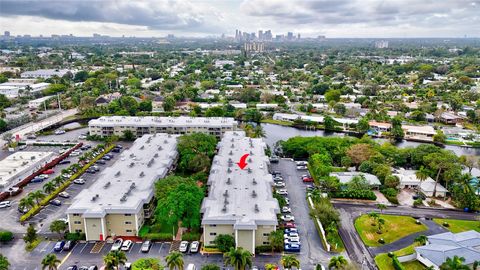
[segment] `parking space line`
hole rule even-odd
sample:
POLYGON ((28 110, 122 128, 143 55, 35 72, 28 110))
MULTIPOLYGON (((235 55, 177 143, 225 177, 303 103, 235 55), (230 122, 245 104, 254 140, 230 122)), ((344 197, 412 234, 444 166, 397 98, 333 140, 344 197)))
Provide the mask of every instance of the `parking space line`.
POLYGON ((159 249, 158 253, 160 253, 164 244, 163 242, 162 242, 159 249))
POLYGON ((86 247, 88 244, 89 243, 85 243, 85 244, 81 250, 80 253, 83 253, 83 251, 86 247))
POLYGON ((135 243, 132 243, 132 247, 129 249, 128 253, 130 253, 133 249, 135 245, 135 243))

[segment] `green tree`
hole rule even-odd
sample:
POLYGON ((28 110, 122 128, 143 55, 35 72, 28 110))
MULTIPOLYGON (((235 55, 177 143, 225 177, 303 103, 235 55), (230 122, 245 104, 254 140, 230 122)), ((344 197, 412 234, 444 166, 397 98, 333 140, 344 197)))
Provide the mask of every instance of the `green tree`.
POLYGON ((64 232, 66 231, 68 227, 66 222, 62 220, 56 220, 51 223, 49 229, 51 230, 49 231, 55 232, 59 234, 64 232))
POLYGON ((173 225, 180 221, 182 222, 182 226, 189 228, 197 228, 200 224, 200 209, 204 194, 203 190, 199 187, 195 185, 188 185, 182 183, 170 192, 165 199, 159 201, 157 209, 157 217, 162 220, 164 220, 169 224, 173 225))
POLYGON ((445 262, 441 265, 440 266, 440 270, 469 270, 470 268, 466 265, 464 265, 465 259, 465 258, 455 255, 453 258, 448 257, 445 262))
POLYGON ((340 100, 341 92, 338 90, 330 90, 325 93, 325 99, 328 103, 332 101, 337 102, 340 100))
POLYGON ((141 258, 133 263, 132 265, 132 269, 141 270, 158 270, 162 269, 163 270, 163 266, 161 266, 158 259, 156 258, 141 258))
POLYGON ((447 151, 441 151, 443 152, 433 153, 428 155, 424 157, 424 160, 432 170, 436 170, 437 171, 435 181, 433 196, 434 198, 436 195, 437 187, 440 177, 441 173, 453 168, 453 165, 457 164, 456 163, 457 157, 451 152, 447 151))
POLYGON ((240 247, 236 249, 235 250, 232 246, 228 252, 224 253, 225 265, 229 265, 234 267, 235 270, 245 270, 247 266, 248 267, 251 268, 252 266, 252 254, 248 251, 240 247))
POLYGON ((403 139, 404 135, 404 132, 402 128, 402 120, 398 117, 394 117, 391 122, 392 126, 391 129, 391 134, 394 139, 399 140, 403 139))
POLYGON ((282 255, 281 262, 282 266, 286 269, 290 269, 294 267, 298 269, 299 267, 300 269, 300 261, 293 255, 284 255, 283 257, 282 255))
POLYGON ((0 231, 0 243, 5 243, 11 241, 13 238, 14 237, 12 232, 8 231, 0 231))
POLYGON ((366 133, 370 129, 369 122, 367 118, 363 117, 358 122, 356 128, 358 132, 362 133, 366 133))
POLYGON ((37 240, 37 232, 33 224, 31 224, 27 227, 27 231, 24 237, 23 236, 24 241, 28 244, 29 243, 35 242, 33 241, 37 240))
POLYGON ((275 250, 282 250, 282 249, 284 245, 284 236, 283 231, 279 230, 278 230, 270 232, 268 238, 270 247, 272 248, 272 252, 273 254, 275 250))
POLYGON ((7 130, 7 122, 3 119, 0 118, 0 132, 3 132, 7 130))
POLYGON ((135 139, 135 135, 131 130, 127 129, 122 132, 122 138, 127 141, 134 141, 135 139))
POLYGON ((324 117, 324 127, 326 131, 334 131, 337 123, 333 118, 327 115, 327 116, 324 117))
POLYGON ((120 264, 121 265, 126 265, 124 264, 128 261, 127 260, 126 254, 122 251, 117 250, 115 251, 110 251, 107 255, 103 257, 104 265, 105 263, 105 268, 109 270, 119 269, 120 264))
POLYGON ((387 206, 384 204, 377 204, 377 208, 382 212, 387 209, 387 206))
POLYGON ((165 258, 166 264, 166 266, 171 270, 177 269, 179 270, 183 270, 184 268, 183 254, 175 251, 176 252, 172 252, 165 258))
POLYGON ((341 269, 345 268, 348 264, 348 261, 342 256, 332 256, 330 260, 328 266, 329 269, 341 269))
POLYGON ((356 170, 358 171, 358 167, 359 167, 361 163, 369 159, 373 154, 374 153, 370 145, 361 143, 359 144, 355 144, 351 146, 350 147, 346 152, 347 156, 352 160, 352 164, 355 165, 356 170))
POLYGON ((8 107, 11 106, 11 102, 4 94, 0 94, 0 109, 3 109, 8 107))
POLYGON ((201 269, 202 270, 218 270, 222 269, 218 266, 214 264, 206 264, 202 266, 201 269))
POLYGON ((223 253, 224 253, 235 247, 235 240, 233 236, 226 234, 220 234, 215 237, 214 242, 215 246, 223 253))
POLYGON ((59 265, 61 261, 57 259, 56 255, 54 254, 47 254, 42 260, 41 265, 42 263, 42 270, 48 269, 49 270, 57 270, 59 265))
POLYGON ((375 225, 377 220, 381 217, 380 216, 377 212, 373 212, 373 211, 368 214, 368 215, 372 220, 372 225, 375 225))
POLYGON ((43 190, 46 194, 50 194, 51 193, 56 189, 55 184, 51 181, 48 182, 43 185, 43 190))
POLYGON ((433 141, 435 142, 442 143, 442 144, 446 142, 446 137, 442 130, 437 130, 435 135, 433 137, 433 141))
POLYGON ((27 196, 21 199, 20 199, 18 207, 20 208, 18 209, 28 209, 34 206, 35 204, 35 203, 32 197, 27 196))
POLYGON ((164 99, 163 103, 163 107, 166 112, 172 111, 175 107, 176 103, 176 101, 172 96, 168 96, 164 99))
POLYGON ((42 190, 36 190, 38 191, 34 191, 28 194, 28 196, 30 196, 36 203, 37 205, 41 199, 42 200, 46 196, 43 192, 42 190))
POLYGON ((8 270, 10 265, 9 261, 8 261, 7 257, 6 257, 1 254, 0 255, 0 270, 8 270))
POLYGON ((185 135, 181 136, 178 141, 177 148, 179 154, 179 158, 178 167, 181 171, 186 172, 194 172, 207 171, 210 167, 210 163, 215 153, 217 141, 214 136, 202 133, 192 133, 194 134, 185 135))
POLYGON ((208 117, 221 117, 225 116, 225 112, 223 108, 219 106, 215 106, 217 107, 212 107, 207 109, 205 113, 205 116, 208 117))
POLYGON ((420 235, 414 239, 414 242, 421 244, 419 245, 424 245, 426 244, 428 240, 427 236, 423 235, 420 235))

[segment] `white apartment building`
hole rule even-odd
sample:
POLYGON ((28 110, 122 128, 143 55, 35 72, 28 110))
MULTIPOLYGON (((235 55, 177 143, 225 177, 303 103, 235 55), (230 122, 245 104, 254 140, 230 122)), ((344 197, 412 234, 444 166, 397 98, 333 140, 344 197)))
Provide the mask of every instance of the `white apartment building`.
POLYGON ((164 133, 177 134, 206 133, 220 138, 227 131, 232 131, 237 130, 238 123, 233 118, 211 117, 187 117, 183 116, 179 117, 140 117, 118 116, 105 116, 89 121, 89 129, 90 135, 109 136, 114 135, 119 136, 123 136, 125 130, 131 130, 137 138, 145 134, 164 133))
POLYGON ((122 152, 118 160, 111 166, 104 169, 96 181, 88 188, 81 191, 74 199, 72 204, 66 212, 68 216, 69 232, 86 233, 86 241, 97 240, 101 241, 111 236, 137 236, 145 218, 150 217, 154 210, 152 200, 154 196, 154 184, 157 180, 165 177, 168 173, 177 159, 178 154, 176 149, 178 136, 162 133, 146 135, 136 140, 130 148, 122 152))
POLYGON ((62 77, 68 73, 71 72, 69 73, 75 74, 75 72, 71 70, 65 69, 57 70, 59 69, 38 69, 40 70, 30 71, 26 71, 22 73, 21 74, 21 78, 39 78, 46 79, 50 78, 54 76, 62 77))
POLYGON ((269 244, 268 235, 277 228, 277 216, 280 212, 278 201, 272 196, 273 176, 268 172, 269 158, 265 155, 266 143, 261 139, 254 139, 246 137, 243 131, 234 132, 226 132, 217 147, 218 153, 214 158, 207 184, 209 188, 209 195, 203 200, 201 211, 203 215, 202 223, 203 231, 203 241, 205 245, 212 245, 217 235, 224 234, 232 235, 235 239, 236 247, 241 247, 255 254, 255 247, 269 244), (246 167, 242 170, 236 163, 245 154, 249 154, 246 167))

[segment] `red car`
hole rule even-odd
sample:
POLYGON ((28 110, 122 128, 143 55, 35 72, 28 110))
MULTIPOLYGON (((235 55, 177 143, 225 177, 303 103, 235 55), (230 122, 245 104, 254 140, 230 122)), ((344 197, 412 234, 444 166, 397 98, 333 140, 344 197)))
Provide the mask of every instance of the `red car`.
POLYGON ((313 182, 313 178, 311 177, 305 176, 307 177, 302 177, 302 181, 305 183, 309 182, 313 182))
POLYGON ((288 222, 284 223, 284 228, 296 228, 296 226, 294 222, 288 222))
POLYGON ((53 169, 49 169, 42 172, 44 174, 53 174, 55 171, 53 169))

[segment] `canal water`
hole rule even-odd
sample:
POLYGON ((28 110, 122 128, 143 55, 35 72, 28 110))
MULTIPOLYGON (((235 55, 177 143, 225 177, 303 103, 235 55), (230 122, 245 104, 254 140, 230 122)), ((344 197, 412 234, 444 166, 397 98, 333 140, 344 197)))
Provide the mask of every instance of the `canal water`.
MULTIPOLYGON (((323 130, 305 130, 296 128, 272 124, 263 123, 262 126, 266 136, 265 140, 271 148, 277 141, 282 140, 286 140, 292 137, 299 136, 306 137, 319 136, 323 137, 328 136, 333 136, 342 137, 347 135, 343 133, 327 132, 323 130)), ((464 155, 480 155, 480 148, 467 148, 456 146, 446 145, 445 149, 453 151, 457 156, 464 155)), ((418 142, 406 141, 404 141, 394 144, 398 147, 415 147, 423 143, 418 142)), ((388 140, 378 138, 374 138, 375 141, 384 142, 388 140)))

